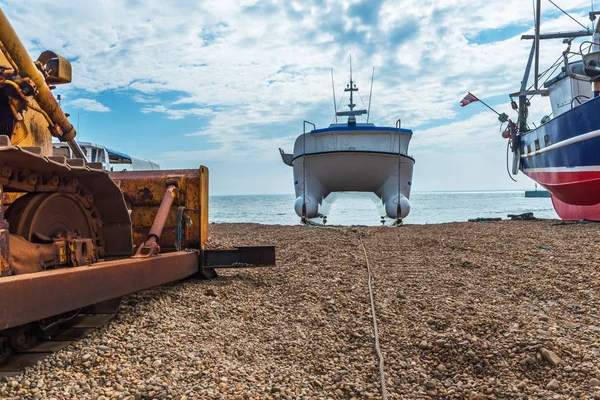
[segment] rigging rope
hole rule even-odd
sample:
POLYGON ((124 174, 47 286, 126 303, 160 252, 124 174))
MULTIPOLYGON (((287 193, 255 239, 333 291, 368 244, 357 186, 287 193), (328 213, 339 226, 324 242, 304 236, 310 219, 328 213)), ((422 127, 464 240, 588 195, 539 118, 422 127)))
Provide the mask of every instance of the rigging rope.
MULTIPOLYGON (((358 94, 362 103, 365 108, 367 107, 360 93, 360 92, 357 91, 358 94)), ((361 115, 362 118, 366 120, 366 117, 363 115, 361 115)))
POLYGON ((561 11, 570 18, 585 29, 586 30, 588 30, 588 27, 585 26, 578 21, 568 13, 551 0, 548 0, 548 1, 561 11))

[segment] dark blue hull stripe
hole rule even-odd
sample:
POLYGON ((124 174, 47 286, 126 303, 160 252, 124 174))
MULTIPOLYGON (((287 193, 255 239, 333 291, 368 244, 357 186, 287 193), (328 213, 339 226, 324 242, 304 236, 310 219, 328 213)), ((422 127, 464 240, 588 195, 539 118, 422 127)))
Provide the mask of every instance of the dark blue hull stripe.
POLYGON ((525 154, 529 145, 533 155, 522 157, 522 169, 556 168, 558 167, 571 168, 600 165, 600 136, 589 135, 575 140, 573 138, 600 130, 600 97, 590 100, 575 108, 551 120, 547 123, 521 136, 521 143, 525 147, 525 154), (536 153, 536 139, 542 151, 536 153), (552 146, 547 152, 542 149, 552 146), (558 145, 565 141, 562 145, 558 145))

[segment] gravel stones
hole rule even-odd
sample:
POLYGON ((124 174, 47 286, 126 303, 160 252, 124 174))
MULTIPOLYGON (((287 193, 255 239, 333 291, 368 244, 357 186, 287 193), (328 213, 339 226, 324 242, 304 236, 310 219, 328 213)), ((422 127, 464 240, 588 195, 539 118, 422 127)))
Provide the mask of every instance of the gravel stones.
POLYGON ((377 362, 374 352, 366 272, 357 234, 362 236, 373 272, 376 307, 390 399, 444 398, 449 399, 543 399, 600 398, 600 386, 594 385, 600 375, 600 300, 598 258, 600 225, 594 224, 555 225, 553 221, 512 221, 489 224, 461 223, 419 226, 327 229, 249 224, 212 224, 211 246, 230 249, 234 245, 277 245, 277 268, 224 270, 215 281, 186 281, 141 292, 123 299, 120 311, 113 320, 89 336, 46 359, 23 374, 0 382, 0 399, 190 399, 380 399, 377 362), (550 352, 561 359, 554 366, 547 359, 550 352))
POLYGON ((558 380, 554 379, 553 379, 546 385, 546 389, 551 390, 556 390, 559 388, 560 384, 558 380))
POLYGON ((561 363, 561 359, 553 352, 547 349, 543 348, 540 351, 543 360, 550 364, 551 366, 555 367, 561 363))

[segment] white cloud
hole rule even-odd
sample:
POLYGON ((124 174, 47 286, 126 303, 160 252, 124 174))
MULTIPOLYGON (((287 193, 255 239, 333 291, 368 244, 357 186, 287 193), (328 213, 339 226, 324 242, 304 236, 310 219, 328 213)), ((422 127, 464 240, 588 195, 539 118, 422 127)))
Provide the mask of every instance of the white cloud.
MULTIPOLYGON (((348 74, 347 57, 352 52, 355 78, 361 90, 362 100, 367 104, 371 67, 376 67, 370 119, 378 125, 392 125, 400 117, 404 126, 415 129, 413 149, 461 149, 465 142, 473 143, 498 134, 498 125, 493 115, 481 113, 465 121, 457 104, 469 90, 483 99, 505 94, 506 103, 498 104, 500 111, 509 112, 508 94, 519 88, 531 43, 519 40, 522 33, 531 32, 532 15, 531 2, 520 0, 384 0, 374 24, 365 26, 360 17, 348 15, 350 8, 360 6, 357 0, 308 0, 294 3, 263 0, 208 0, 200 2, 169 2, 150 0, 143 2, 104 1, 100 2, 60 2, 3 0, 3 8, 32 55, 48 47, 73 60, 73 87, 91 95, 108 90, 118 90, 140 103, 142 112, 163 114, 172 121, 194 116, 208 121, 204 130, 188 132, 181 142, 183 150, 191 136, 200 136, 212 145, 212 150, 170 153, 161 155, 169 165, 187 159, 241 157, 271 152, 276 156, 277 147, 291 146, 294 137, 302 131, 302 120, 310 120, 321 127, 330 123, 332 118, 330 67, 335 69, 338 102, 348 74), (175 101, 156 101, 163 93, 177 93, 175 101), (61 28, 49 31, 32 27, 56 26, 57 20, 61 28), (478 43, 485 35, 503 39, 478 43)), ((580 30, 579 26, 545 2, 543 31, 580 30)), ((549 66, 565 48, 560 41, 546 41, 542 43, 541 64, 549 66)), ((574 12, 573 16, 586 25, 589 0, 562 0, 559 5, 574 12)), ((90 99, 78 99, 70 104, 94 111, 108 111, 107 107, 90 99)), ((549 107, 546 99, 534 102, 531 114, 542 115, 549 107)), ((499 153, 504 151, 503 142, 493 142, 499 153)), ((249 158, 248 163, 258 162, 259 157, 249 158)), ((371 0, 362 3, 370 8, 371 0)))
POLYGON ((110 112, 111 110, 110 108, 97 101, 92 99, 87 99, 81 98, 77 99, 67 102, 70 106, 88 111, 97 112, 110 112))
POLYGON ((194 116, 209 117, 214 115, 213 111, 209 109, 197 108, 179 109, 175 109, 169 108, 163 105, 158 105, 154 106, 141 108, 141 113, 162 113, 166 114, 168 119, 177 120, 182 119, 188 116, 194 116))

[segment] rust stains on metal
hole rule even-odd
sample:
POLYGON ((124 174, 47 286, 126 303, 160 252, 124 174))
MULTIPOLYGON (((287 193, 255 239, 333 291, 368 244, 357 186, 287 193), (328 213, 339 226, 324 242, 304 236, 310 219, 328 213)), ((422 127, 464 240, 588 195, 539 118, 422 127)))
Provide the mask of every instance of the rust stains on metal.
POLYGON ((88 267, 79 267, 39 272, 34 274, 9 276, 0 279, 0 294, 11 301, 0 302, 0 313, 3 317, 0 321, 0 330, 11 328, 94 304, 170 282, 180 280, 192 275, 198 271, 199 257, 197 252, 181 251, 148 258, 118 260, 98 263, 88 267), (50 297, 52 301, 40 302, 40 298, 50 297))
POLYGON ((148 236, 148 240, 152 240, 154 237, 154 241, 158 242, 168 216, 171 209, 177 188, 175 185, 170 185, 164 195, 157 212, 151 227, 150 228, 150 233, 148 236))
MULTIPOLYGON (((65 212, 77 211, 78 218, 90 222, 78 224, 69 230, 73 231, 79 229, 86 232, 85 236, 94 240, 100 251, 98 255, 101 258, 128 257, 132 256, 131 221, 122 193, 105 171, 96 169, 84 162, 68 164, 64 158, 44 156, 39 149, 14 147, 7 136, 0 135, 0 185, 4 186, 5 191, 18 192, 33 192, 16 200, 7 213, 14 214, 11 210, 20 202, 25 209, 30 209, 27 216, 14 216, 15 220, 22 221, 38 221, 41 230, 51 229, 52 223, 46 227, 42 213, 37 217, 38 210, 34 203, 44 208, 67 225, 73 223, 68 219, 74 215, 69 213, 69 218, 65 217, 65 212), (29 201, 21 200, 28 196, 33 197, 29 201)), ((30 241, 35 229, 23 228, 23 235, 30 241)), ((50 231, 46 236, 53 236, 50 231)))
POLYGON ((170 185, 167 189, 158 210, 154 221, 150 229, 149 238, 150 241, 154 237, 156 242, 159 240, 164 226, 175 197, 175 193, 178 188, 174 185, 170 185))
POLYGON ((148 257, 157 255, 160 251, 158 243, 171 208, 177 189, 176 185, 169 185, 164 195, 155 217, 154 221, 150 229, 147 240, 141 245, 139 247, 136 253, 135 257, 148 257))
POLYGON ((9 254, 10 256, 9 247, 9 235, 9 225, 4 218, 3 188, 0 184, 0 276, 6 276, 11 275, 11 270, 9 260, 9 254))
POLYGON ((178 170, 117 172, 109 173, 112 179, 120 182, 120 188, 128 202, 128 205, 131 209, 131 218, 133 229, 133 243, 138 246, 147 240, 165 192, 165 183, 176 179, 178 189, 174 194, 173 201, 168 211, 158 242, 162 252, 175 251, 177 238, 176 220, 177 208, 182 207, 189 209, 198 210, 198 212, 188 212, 190 224, 183 225, 181 235, 181 248, 203 248, 208 236, 208 169, 202 165, 198 170, 178 170))
POLYGON ((141 201, 145 201, 150 202, 153 200, 153 194, 151 190, 147 188, 143 188, 138 191, 138 197, 141 201))

